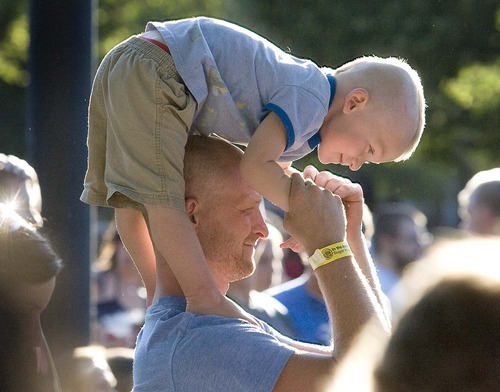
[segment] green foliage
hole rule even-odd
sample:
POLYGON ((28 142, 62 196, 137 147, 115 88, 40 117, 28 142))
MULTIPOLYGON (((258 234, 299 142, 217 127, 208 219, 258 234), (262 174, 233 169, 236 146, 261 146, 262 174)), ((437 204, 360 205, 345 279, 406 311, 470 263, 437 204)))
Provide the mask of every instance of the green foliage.
POLYGON ((27 57, 27 50, 29 42, 27 14, 20 14, 5 27, 4 34, 5 38, 0 43, 0 79, 8 84, 20 86, 26 86, 28 82, 28 74, 25 68, 27 57))
POLYGON ((457 77, 443 82, 443 89, 445 93, 462 107, 477 115, 485 114, 489 111, 500 109, 500 57, 492 65, 481 64, 474 64, 460 69, 457 77))
POLYGON ((161 0, 147 0, 143 1, 131 0, 100 0, 99 7, 97 14, 97 22, 99 38, 99 57, 101 58, 115 45, 133 34, 137 34, 143 31, 148 21, 154 20, 157 21, 202 15, 217 17, 221 17, 223 0, 185 0, 181 1, 161 0))
MULTIPOLYGON (((327 168, 363 182, 374 199, 395 198, 410 198, 425 204, 429 210, 438 210, 442 200, 453 200, 453 192, 476 171, 500 165, 500 131, 500 5, 497 0, 455 0, 421 1, 409 0, 359 1, 322 0, 99 0, 95 14, 97 62, 112 47, 129 36, 143 31, 148 20, 163 20, 200 15, 222 17, 248 27, 298 56, 314 59, 318 64, 334 67, 361 55, 399 56, 406 59, 421 75, 428 105, 426 130, 417 151, 409 161, 394 165, 368 165, 355 174, 331 165, 327 168)), ((25 114, 23 92, 28 81, 27 66, 28 29, 28 0, 2 0, 0 11, 0 110, 0 149, 8 142, 17 149, 21 144, 21 130, 25 114)), ((312 155, 299 162, 299 167, 311 162, 319 164, 312 155)))

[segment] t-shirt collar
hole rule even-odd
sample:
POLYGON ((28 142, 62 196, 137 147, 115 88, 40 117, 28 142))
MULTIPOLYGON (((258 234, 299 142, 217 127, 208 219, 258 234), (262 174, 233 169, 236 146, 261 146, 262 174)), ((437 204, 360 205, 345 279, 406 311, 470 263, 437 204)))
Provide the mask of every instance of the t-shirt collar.
MULTIPOLYGON (((326 76, 330 86, 330 92, 329 107, 330 107, 333 101, 335 95, 336 89, 336 80, 334 76, 330 74, 327 74, 326 76)), ((309 147, 312 149, 316 148, 319 143, 321 142, 320 132, 318 129, 318 132, 311 137, 308 141, 309 147)))

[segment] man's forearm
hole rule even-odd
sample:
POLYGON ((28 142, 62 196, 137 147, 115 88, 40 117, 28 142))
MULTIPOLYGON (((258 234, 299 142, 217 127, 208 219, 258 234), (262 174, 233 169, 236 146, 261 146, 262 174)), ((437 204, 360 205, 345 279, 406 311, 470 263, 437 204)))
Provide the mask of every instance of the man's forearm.
POLYGON ((370 286, 353 257, 348 256, 318 268, 315 273, 326 303, 331 322, 332 334, 334 341, 334 355, 337 360, 346 352, 357 334, 367 321, 374 317, 378 320, 382 329, 387 329, 385 316, 370 286))
MULTIPOLYGON (((314 270, 330 316, 335 358, 337 359, 347 351, 353 339, 367 321, 375 316, 379 322, 382 329, 386 329, 386 324, 385 316, 369 283, 355 260, 352 256, 345 256, 318 267, 314 270)), ((284 218, 284 228, 304 246, 308 255, 313 255, 316 249, 321 249, 329 244, 335 244, 346 240, 346 218, 344 211, 343 202, 338 195, 333 194, 328 190, 322 190, 316 186, 310 186, 298 175, 294 174, 291 178, 292 182, 290 197, 291 211, 284 218)), ((350 198, 358 203, 362 200, 362 191, 360 187, 348 185, 344 187, 344 196, 350 198)), ((354 212, 360 213, 356 210, 350 211, 351 221, 350 226, 354 225, 360 230, 360 218, 356 219, 354 212)), ((333 188, 338 189, 337 184, 345 185, 344 180, 336 177, 327 181, 333 188)), ((359 249, 360 243, 351 238, 355 252, 361 256, 363 247, 359 249)))
POLYGON ((389 322, 384 303, 380 284, 373 261, 369 252, 366 240, 363 233, 359 232, 355 233, 347 233, 347 240, 352 251, 355 259, 376 298, 378 303, 384 311, 385 316, 388 324, 389 322))

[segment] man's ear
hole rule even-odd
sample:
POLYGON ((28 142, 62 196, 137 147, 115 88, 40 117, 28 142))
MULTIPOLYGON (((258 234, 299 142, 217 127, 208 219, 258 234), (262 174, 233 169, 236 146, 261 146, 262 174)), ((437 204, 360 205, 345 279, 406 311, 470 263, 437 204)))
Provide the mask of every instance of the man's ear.
POLYGON ((192 197, 190 197, 185 199, 185 206, 186 212, 190 220, 196 228, 196 227, 198 223, 198 219, 199 203, 196 198, 192 197))
POLYGON ((346 114, 353 112, 353 111, 361 109, 365 107, 368 101, 369 97, 369 93, 365 89, 357 88, 350 91, 346 96, 344 102, 343 112, 346 114))

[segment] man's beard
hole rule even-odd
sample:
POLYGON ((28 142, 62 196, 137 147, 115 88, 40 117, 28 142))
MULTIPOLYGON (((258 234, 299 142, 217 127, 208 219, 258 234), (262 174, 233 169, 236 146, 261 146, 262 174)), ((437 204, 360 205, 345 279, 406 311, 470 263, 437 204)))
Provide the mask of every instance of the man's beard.
POLYGON ((243 243, 237 244, 233 236, 227 234, 225 230, 218 225, 213 225, 212 230, 200 235, 200 241, 206 258, 210 266, 218 275, 223 276, 230 282, 240 280, 253 274, 255 269, 254 252, 250 257, 245 256, 243 243))

